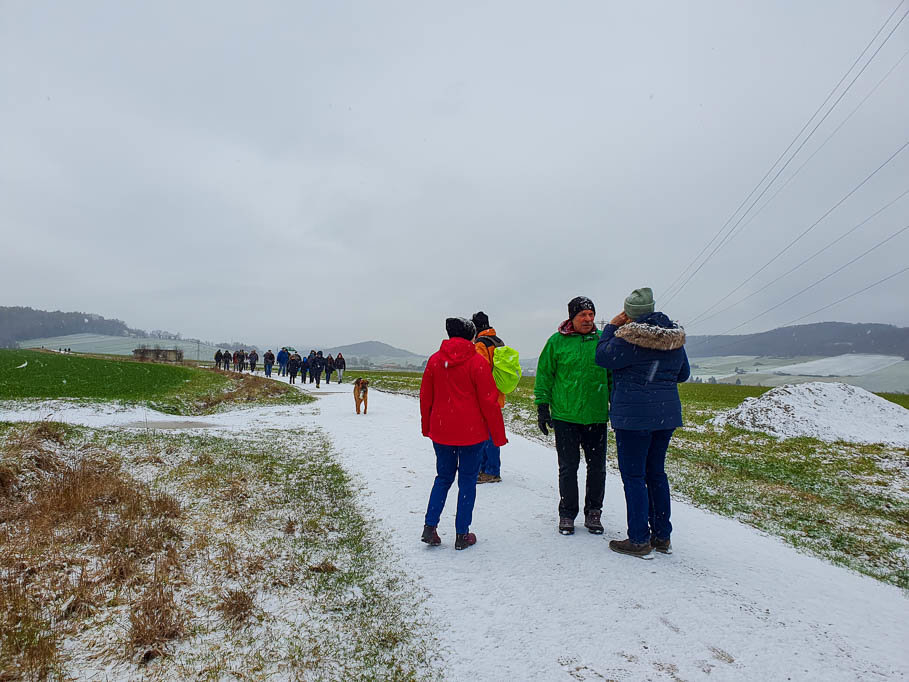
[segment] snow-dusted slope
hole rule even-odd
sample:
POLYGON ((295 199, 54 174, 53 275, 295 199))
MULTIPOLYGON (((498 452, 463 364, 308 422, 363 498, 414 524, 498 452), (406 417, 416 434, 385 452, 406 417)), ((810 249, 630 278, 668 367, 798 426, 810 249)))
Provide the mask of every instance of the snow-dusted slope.
MULTIPOLYGON (((418 404, 410 398, 371 391, 369 415, 355 415, 349 385, 332 385, 319 403, 317 416, 303 415, 294 407, 265 408, 179 420, 183 422, 202 422, 230 430, 305 424, 313 420, 331 437, 341 462, 363 485, 364 498, 379 520, 374 532, 391 545, 427 589, 446 675, 452 680, 822 680, 901 679, 909 675, 909 602, 900 590, 800 553, 778 540, 716 515, 676 502, 673 508, 675 554, 645 561, 609 552, 606 539, 624 536, 624 504, 619 477, 610 473, 604 515, 607 534, 599 537, 582 532, 568 538, 557 534, 556 459, 554 449, 514 436, 503 450, 503 483, 479 486, 473 527, 479 544, 463 552, 453 551, 455 490, 451 492, 440 529, 444 545, 433 549, 418 541, 434 470, 434 457, 430 442, 420 436, 418 404)), ((96 425, 167 421, 174 418, 140 410, 94 412, 86 407, 59 409, 55 418, 96 425)), ((14 414, 0 410, 0 420, 27 417, 40 411, 14 414)))

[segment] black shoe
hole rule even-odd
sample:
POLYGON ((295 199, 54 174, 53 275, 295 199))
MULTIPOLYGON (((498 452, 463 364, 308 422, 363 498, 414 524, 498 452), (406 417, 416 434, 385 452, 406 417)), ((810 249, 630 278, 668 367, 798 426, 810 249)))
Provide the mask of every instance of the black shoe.
POLYGON ((585 514, 585 520, 584 525, 591 534, 603 534, 604 528, 601 522, 601 510, 593 510, 585 514))
POLYGON ((441 540, 437 532, 437 527, 433 526, 425 525, 421 537, 421 541, 432 546, 437 546, 441 544, 441 540))
POLYGON ((566 517, 560 517, 559 521, 558 530, 560 534, 565 535, 571 535, 575 533, 574 520, 566 517))
POLYGON ((620 553, 635 556, 644 559, 653 559, 651 552, 652 550, 650 542, 642 543, 633 543, 628 539, 623 540, 611 540, 609 543, 609 548, 614 551, 620 553))
POLYGON ((660 539, 653 537, 650 542, 652 548, 656 551, 665 554, 672 554, 673 550, 672 549, 671 543, 669 538, 664 539, 660 539))
POLYGON ((455 549, 458 550, 463 550, 475 544, 477 540, 475 534, 469 532, 465 534, 456 534, 455 549))

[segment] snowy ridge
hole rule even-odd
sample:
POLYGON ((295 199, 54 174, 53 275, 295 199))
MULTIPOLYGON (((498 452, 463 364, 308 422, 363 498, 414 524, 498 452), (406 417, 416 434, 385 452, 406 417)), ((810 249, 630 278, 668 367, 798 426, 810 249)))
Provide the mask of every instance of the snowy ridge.
POLYGON ((909 448, 909 410, 856 386, 840 383, 810 382, 796 385, 790 384, 778 387, 757 398, 747 398, 742 404, 715 417, 711 423, 718 426, 728 425, 767 433, 781 438, 810 437, 830 442, 837 441, 872 444, 882 443, 909 448))

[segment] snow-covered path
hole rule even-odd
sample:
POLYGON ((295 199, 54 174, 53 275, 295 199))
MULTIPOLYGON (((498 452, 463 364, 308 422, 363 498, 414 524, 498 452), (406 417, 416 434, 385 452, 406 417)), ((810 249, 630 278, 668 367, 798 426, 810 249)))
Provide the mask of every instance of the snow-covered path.
MULTIPOLYGON (((503 451, 503 483, 479 486, 472 529, 479 537, 478 545, 460 553, 453 550, 455 491, 451 492, 440 529, 444 545, 433 549, 418 541, 434 471, 432 444, 420 435, 418 406, 415 399, 371 390, 369 415, 355 415, 350 384, 322 387, 317 406, 262 407, 195 418, 181 417, 180 422, 205 423, 224 431, 316 424, 328 434, 342 463, 365 486, 365 501, 381 521, 377 529, 431 594, 428 606, 437 626, 447 677, 456 680, 756 680, 815 680, 902 679, 909 675, 909 601, 898 589, 801 554, 781 542, 738 523, 677 502, 673 508, 675 554, 645 561, 609 552, 605 539, 624 536, 624 507, 620 479, 610 473, 604 515, 607 535, 558 536, 555 450, 513 435, 503 451)), ((97 427, 174 419, 142 408, 115 409, 47 403, 40 409, 10 410, 11 405, 0 405, 0 420, 51 418, 97 427)))

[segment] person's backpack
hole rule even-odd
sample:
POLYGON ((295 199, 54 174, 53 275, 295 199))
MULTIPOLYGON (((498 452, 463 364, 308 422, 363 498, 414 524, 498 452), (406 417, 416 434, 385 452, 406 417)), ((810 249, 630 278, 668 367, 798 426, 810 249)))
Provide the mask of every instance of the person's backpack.
POLYGON ((492 335, 477 336, 476 341, 482 343, 488 348, 494 348, 492 368, 493 377, 498 390, 505 394, 513 392, 517 387, 522 375, 518 351, 506 345, 498 336, 492 335))

